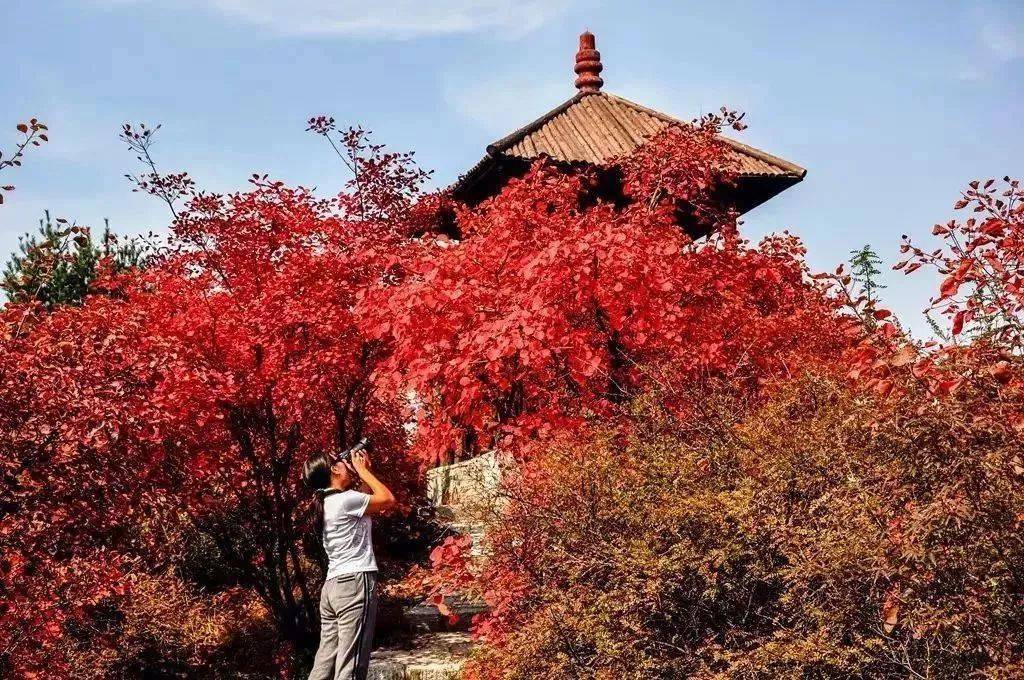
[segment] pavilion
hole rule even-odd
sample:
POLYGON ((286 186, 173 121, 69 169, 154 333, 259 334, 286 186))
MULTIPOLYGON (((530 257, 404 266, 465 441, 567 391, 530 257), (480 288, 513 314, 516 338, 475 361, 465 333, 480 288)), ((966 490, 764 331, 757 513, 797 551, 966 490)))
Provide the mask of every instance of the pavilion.
MULTIPOLYGON (((604 82, 600 75, 604 68, 592 33, 584 32, 580 37, 574 66, 576 94, 555 108, 519 129, 487 146, 486 155, 451 187, 454 197, 472 206, 498 193, 511 178, 522 176, 533 161, 543 156, 566 166, 601 166, 618 157, 631 153, 659 132, 671 125, 686 125, 683 121, 602 90, 604 82)), ((802 180, 807 171, 798 165, 723 136, 722 140, 729 148, 737 175, 736 184, 723 200, 740 215, 749 211, 802 180)), ((683 225, 689 232, 693 225, 683 225)))

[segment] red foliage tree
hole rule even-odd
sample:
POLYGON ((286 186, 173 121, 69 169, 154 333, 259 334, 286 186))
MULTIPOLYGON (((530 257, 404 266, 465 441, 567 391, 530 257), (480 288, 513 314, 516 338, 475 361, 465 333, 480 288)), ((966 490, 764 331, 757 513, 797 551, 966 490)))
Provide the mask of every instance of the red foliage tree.
MULTIPOLYGON (((887 309, 874 310, 873 317, 881 322, 875 332, 865 334, 850 357, 850 377, 864 387, 884 395, 922 385, 934 397, 958 401, 979 399, 979 423, 991 415, 993 427, 1024 430, 1024 413, 1014 406, 1023 386, 1021 356, 1024 349, 1024 296, 1022 262, 1024 255, 1024 196, 1018 180, 1007 177, 1001 187, 993 180, 972 182, 954 206, 956 210, 971 210, 972 217, 936 225, 932 233, 941 239, 940 247, 928 252, 904 236, 900 251, 908 256, 893 268, 910 274, 924 267, 938 272, 943 277, 929 311, 937 311, 950 322, 947 331, 933 323, 936 339, 916 343, 896 323, 887 309), (989 409, 1001 403, 998 416, 989 409)), ((855 313, 863 317, 864 309, 847 293, 846 297, 855 313)), ((841 274, 833 279, 841 287, 850 283, 841 274)))
POLYGON ((954 207, 958 210, 970 210, 973 215, 964 221, 953 220, 935 226, 932 233, 941 239, 942 247, 929 253, 916 246, 905 236, 901 250, 910 257, 894 267, 910 273, 923 266, 933 268, 944 276, 938 295, 933 301, 933 307, 951 319, 951 334, 955 339, 966 328, 973 328, 977 338, 1006 347, 1018 353, 1024 348, 1024 191, 1017 180, 1006 177, 1002 186, 990 179, 983 184, 979 181, 973 181, 954 207))
MULTIPOLYGON (((89 297, 81 307, 63 307, 49 313, 25 304, 4 308, 0 368, 2 462, 0 524, 0 649, 11 673, 67 678, 66 652, 78 645, 112 644, 117 635, 95 624, 98 605, 109 605, 132 588, 134 572, 158 574, 181 563, 174 534, 196 530, 210 547, 221 582, 258 593, 287 644, 303 649, 315 643, 319 537, 306 542, 310 505, 298 479, 302 460, 313 451, 346 446, 365 435, 374 441, 377 461, 411 506, 416 467, 406 459, 402 411, 393 394, 375 389, 371 377, 385 347, 365 334, 355 304, 358 294, 386 277, 399 236, 395 196, 410 198, 418 191, 418 179, 361 197, 362 212, 353 210, 347 194, 338 200, 318 200, 309 192, 254 176, 252 191, 229 196, 195 194, 174 221, 170 247, 144 272, 103 280, 108 295, 89 297), (386 211, 375 200, 388 199, 386 211)), ((408 162, 402 157, 390 157, 382 165, 408 162)))
MULTIPOLYGON (((89 297, 80 308, 5 307, 0 342, 0 444, 3 448, 0 517, 0 651, 12 672, 63 677, 68 646, 113 643, 117 631, 95 625, 97 610, 131 591, 134 573, 156 574, 180 564, 179 544, 167 534, 198 530, 215 552, 222 582, 257 592, 290 647, 309 645, 314 609, 315 552, 302 539, 304 512, 297 465, 308 452, 371 435, 389 472, 409 492, 416 467, 405 451, 403 396, 411 393, 419 425, 413 445, 421 465, 500 446, 524 454, 530 442, 576 431, 584 421, 628 421, 629 403, 654 389, 680 421, 699 423, 707 385, 741 400, 760 401, 772 384, 814 367, 823 373, 846 372, 851 360, 880 387, 895 373, 898 331, 889 323, 868 334, 807 271, 800 242, 785 234, 752 246, 737 237, 734 218, 718 201, 733 177, 717 133, 740 118, 728 113, 668 131, 610 169, 566 171, 544 161, 479 207, 453 206, 447 196, 420 197, 425 176, 406 155, 388 153, 356 130, 338 135, 330 118, 312 119, 309 129, 330 139, 354 173, 342 195, 329 201, 254 175, 252 191, 230 196, 199 195, 187 175, 160 175, 148 153, 153 134, 127 126, 123 134, 149 169, 136 186, 165 200, 175 217, 170 248, 145 271, 102 280, 106 295, 89 297), (715 235, 696 243, 680 225, 715 235), (607 176, 620 177, 619 194, 608 195, 607 176)), ((459 544, 450 544, 437 559, 458 561, 459 544)), ((524 584, 496 579, 495 588, 508 594, 524 584)))
MULTIPOLYGON (((475 593, 492 606, 474 625, 485 646, 468 677, 489 678, 582 675, 600 677, 968 677, 1014 677, 1021 664, 1021 585, 1024 580, 1024 458, 1024 369, 1020 341, 1020 190, 1016 180, 1001 188, 974 183, 957 205, 985 216, 935 228, 945 245, 930 254, 906 243, 911 258, 896 269, 936 266, 945 276, 934 305, 951 319, 950 342, 915 342, 869 297, 852 294, 842 267, 833 278, 848 308, 818 319, 845 352, 824 352, 812 329, 793 347, 778 346, 813 374, 757 402, 742 399, 743 373, 707 385, 694 380, 685 365, 673 378, 691 387, 694 409, 666 418, 658 385, 637 415, 560 431, 503 486, 504 513, 485 513, 486 543, 475 558, 467 540, 451 539, 433 553, 433 602, 452 592, 475 593)), ((765 361, 761 380, 784 375, 765 361)), ((720 305, 728 309, 745 298, 732 294, 720 305)), ((746 320, 758 327, 766 318, 750 314, 746 320)))
POLYGON ((428 242, 408 261, 405 280, 370 295, 364 306, 377 312, 377 332, 395 343, 389 362, 393 384, 411 386, 421 405, 416 447, 423 460, 433 463, 561 430, 585 414, 609 415, 646 388, 656 384, 672 395, 697 382, 722 378, 755 390, 767 377, 799 371, 804 361, 834 359, 846 344, 844 321, 833 313, 833 304, 808 278, 799 243, 789 236, 769 239, 756 249, 736 239, 734 220, 715 198, 732 177, 723 146, 716 138, 724 119, 710 116, 688 127, 674 128, 617 164, 625 200, 604 200, 594 172, 568 172, 542 161, 494 198, 473 209, 458 209, 459 242, 440 237, 428 242), (694 243, 679 226, 681 215, 700 220, 703 229, 719 229, 715 237, 694 243))

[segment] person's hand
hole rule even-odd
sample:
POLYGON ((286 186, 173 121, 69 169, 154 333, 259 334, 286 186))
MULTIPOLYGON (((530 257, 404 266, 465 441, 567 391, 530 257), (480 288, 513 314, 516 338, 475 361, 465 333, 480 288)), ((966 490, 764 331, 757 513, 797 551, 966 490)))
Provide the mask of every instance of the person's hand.
POLYGON ((351 458, 353 467, 357 473, 361 474, 367 471, 371 468, 371 462, 366 450, 361 450, 354 453, 351 458))

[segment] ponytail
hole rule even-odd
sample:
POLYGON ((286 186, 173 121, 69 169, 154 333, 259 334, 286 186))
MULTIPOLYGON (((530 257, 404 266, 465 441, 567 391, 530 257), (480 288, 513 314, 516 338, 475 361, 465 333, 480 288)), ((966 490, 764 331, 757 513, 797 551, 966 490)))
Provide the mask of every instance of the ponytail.
POLYGON ((327 458, 322 453, 308 458, 303 467, 303 481, 306 488, 312 492, 313 497, 312 506, 316 542, 320 547, 319 553, 323 551, 322 543, 325 526, 325 519, 324 498, 331 491, 329 487, 331 482, 331 465, 327 458))

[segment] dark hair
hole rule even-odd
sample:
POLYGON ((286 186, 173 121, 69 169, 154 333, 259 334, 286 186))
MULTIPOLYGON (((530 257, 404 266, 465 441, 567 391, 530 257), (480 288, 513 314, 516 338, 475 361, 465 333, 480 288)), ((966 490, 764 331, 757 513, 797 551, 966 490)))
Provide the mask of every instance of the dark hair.
POLYGON ((331 465, 326 456, 322 454, 318 454, 310 457, 304 464, 303 471, 303 479, 306 487, 311 490, 318 491, 328 488, 331 484, 331 465))
MULTIPOLYGON (((313 509, 313 525, 315 533, 315 541, 320 547, 318 553, 323 553, 322 538, 325 526, 324 490, 331 486, 331 463, 324 454, 317 454, 307 459, 304 464, 303 471, 303 481, 306 488, 314 492, 313 509)), ((326 557, 325 553, 317 557, 326 557)))

